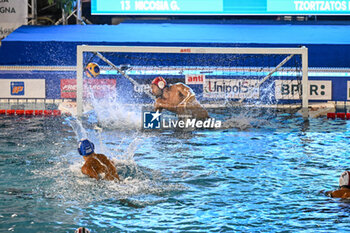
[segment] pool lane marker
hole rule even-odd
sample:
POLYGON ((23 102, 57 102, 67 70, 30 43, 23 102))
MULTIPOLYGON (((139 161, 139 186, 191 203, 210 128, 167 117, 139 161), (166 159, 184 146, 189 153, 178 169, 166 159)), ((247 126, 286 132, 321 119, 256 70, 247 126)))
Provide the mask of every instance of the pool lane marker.
POLYGON ((335 118, 345 120, 350 120, 350 113, 347 113, 340 112, 336 113, 327 113, 327 119, 337 119, 335 118))
POLYGON ((0 115, 8 115, 27 116, 59 116, 64 115, 68 116, 71 114, 67 113, 63 113, 59 110, 26 110, 20 109, 16 110, 10 109, 0 109, 0 115))
MULTIPOLYGON (((20 110, 7 109, 9 110, 4 109, 0 109, 0 115, 8 115, 27 116, 59 116, 63 115, 68 116, 72 114, 67 113, 63 113, 59 110, 26 110, 18 109, 20 110)), ((340 113, 327 113, 327 119, 335 119, 350 120, 350 113, 344 113, 338 112, 340 113)))

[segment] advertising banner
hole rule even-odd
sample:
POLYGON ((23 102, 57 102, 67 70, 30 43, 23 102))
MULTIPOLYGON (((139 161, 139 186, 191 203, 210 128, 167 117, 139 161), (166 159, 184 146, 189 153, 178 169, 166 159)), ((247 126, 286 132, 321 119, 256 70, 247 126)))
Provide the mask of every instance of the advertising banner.
POLYGON ((27 0, 0 0, 0 39, 3 38, 22 25, 23 25, 27 24, 28 12, 28 4, 27 0))
POLYGON ((238 98, 259 99, 259 90, 256 86, 260 80, 254 79, 205 79, 203 90, 203 97, 208 98, 238 98))
MULTIPOLYGON (((301 91, 302 87, 300 83, 296 80, 276 80, 275 83, 275 95, 276 99, 292 100, 301 99, 301 91)), ((310 80, 308 81, 309 85, 309 88, 308 99, 313 100, 331 100, 332 98, 332 81, 322 81, 310 80)))
POLYGON ((185 77, 185 84, 191 85, 194 84, 204 84, 205 79, 205 75, 202 74, 196 75, 187 74, 185 77))
MULTIPOLYGON (((116 90, 116 80, 114 79, 89 79, 84 82, 84 92, 83 94, 85 98, 87 97, 102 98, 111 94, 115 92, 116 90)), ((76 79, 61 79, 61 98, 76 98, 76 90, 77 88, 76 79)))
POLYGON ((0 98, 46 98, 45 80, 43 79, 0 79, 0 98))
POLYGON ((347 81, 347 100, 350 100, 350 81, 347 81))

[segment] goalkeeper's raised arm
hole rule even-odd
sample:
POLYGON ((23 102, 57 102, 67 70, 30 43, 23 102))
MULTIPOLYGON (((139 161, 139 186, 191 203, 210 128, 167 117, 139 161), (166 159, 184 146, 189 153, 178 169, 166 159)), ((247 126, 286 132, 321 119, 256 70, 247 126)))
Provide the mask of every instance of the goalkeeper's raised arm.
POLYGON ((158 77, 152 81, 151 86, 152 94, 157 97, 154 105, 156 110, 162 111, 164 109, 175 113, 180 116, 184 116, 199 119, 205 119, 209 117, 208 113, 200 104, 196 99, 195 94, 191 88, 186 85, 182 83, 177 83, 172 85, 168 85, 164 78, 158 77))

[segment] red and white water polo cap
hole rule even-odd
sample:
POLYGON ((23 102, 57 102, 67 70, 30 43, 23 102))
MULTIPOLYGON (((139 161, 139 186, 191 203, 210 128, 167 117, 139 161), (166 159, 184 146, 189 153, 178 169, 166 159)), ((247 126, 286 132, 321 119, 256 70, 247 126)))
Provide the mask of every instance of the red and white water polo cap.
POLYGON ((161 89, 162 89, 166 86, 166 82, 165 79, 159 76, 160 77, 156 77, 152 82, 152 84, 158 85, 157 86, 161 89))
POLYGON ((344 171, 341 175, 339 179, 339 185, 340 187, 345 186, 350 186, 350 172, 348 171, 344 171))

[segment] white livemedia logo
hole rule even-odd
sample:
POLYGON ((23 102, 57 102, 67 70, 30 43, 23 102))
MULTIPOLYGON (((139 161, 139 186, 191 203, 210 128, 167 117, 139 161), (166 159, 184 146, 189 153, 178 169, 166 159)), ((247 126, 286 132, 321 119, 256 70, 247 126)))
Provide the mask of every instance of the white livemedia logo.
POLYGON ((145 111, 143 114, 143 129, 219 129, 222 125, 222 121, 218 120, 214 118, 210 118, 203 120, 193 118, 184 116, 180 116, 175 119, 170 117, 166 117, 158 111, 154 112, 149 111, 145 111))
POLYGON ((165 129, 170 128, 183 128, 181 129, 190 128, 201 128, 208 129, 221 128, 221 126, 222 122, 219 120, 214 119, 216 118, 209 118, 205 120, 189 119, 182 120, 166 119, 168 120, 163 119, 162 123, 162 127, 165 129))

